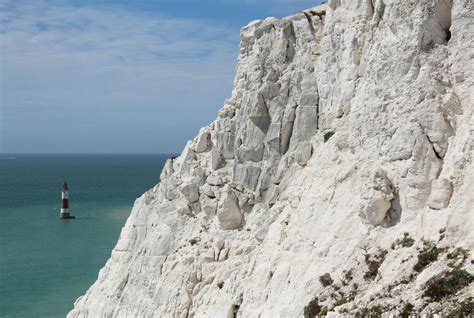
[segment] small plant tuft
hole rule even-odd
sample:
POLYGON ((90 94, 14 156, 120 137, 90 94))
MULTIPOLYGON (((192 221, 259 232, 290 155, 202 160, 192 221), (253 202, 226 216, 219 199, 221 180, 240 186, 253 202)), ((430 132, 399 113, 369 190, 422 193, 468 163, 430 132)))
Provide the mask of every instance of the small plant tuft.
POLYGON ((397 245, 398 246, 406 247, 410 247, 414 245, 415 241, 413 238, 411 238, 408 232, 405 232, 403 238, 401 239, 397 239, 397 241, 392 244, 392 249, 395 249, 397 245))
POLYGON ((378 268, 377 271, 372 271, 370 270, 365 272, 363 277, 364 277, 365 280, 374 280, 376 277, 378 272, 378 268))
POLYGON ((319 280, 324 287, 330 286, 333 282, 333 280, 330 274, 329 273, 325 273, 325 274, 319 277, 319 280))
POLYGON ((466 249, 459 247, 454 250, 454 251, 447 254, 447 259, 457 259, 462 257, 463 261, 468 258, 469 254, 469 251, 466 249))
POLYGON ((407 231, 404 235, 403 240, 402 238, 401 243, 402 247, 410 247, 414 244, 415 240, 414 239, 410 237, 408 232, 407 231))
POLYGON ((347 285, 349 282, 353 280, 353 269, 349 269, 351 270, 344 270, 343 273, 343 282, 342 280, 343 285, 347 285))
POLYGON ((412 316, 414 307, 411 303, 407 303, 404 307, 402 312, 401 313, 401 318, 408 318, 412 316))
POLYGON ((337 299, 335 303, 335 306, 340 306, 350 301, 348 300, 350 299, 348 299, 344 297, 337 299))
POLYGON ((328 311, 329 311, 327 307, 322 307, 320 311, 318 316, 321 317, 323 317, 327 315, 328 311))
POLYGON ((436 261, 438 258, 440 251, 436 246, 431 243, 426 243, 424 249, 419 252, 418 256, 418 260, 416 264, 414 265, 413 269, 418 272, 420 272, 424 270, 426 266, 427 266, 431 263, 436 261))
POLYGON ((318 302, 318 298, 316 298, 309 302, 309 303, 304 309, 304 318, 313 318, 317 317, 320 313, 322 309, 318 302))
MULTIPOLYGON (((409 247, 413 246, 414 242, 415 242, 414 239, 408 236, 404 236, 404 237, 401 242, 401 246, 404 247, 409 247)), ((407 234, 406 232, 405 234, 407 234)))
POLYGON ((378 270, 385 259, 387 252, 385 249, 378 254, 374 255, 372 258, 370 254, 365 254, 365 262, 368 268, 368 272, 367 270, 364 275, 364 279, 369 280, 374 280, 378 274, 378 270))
POLYGON ((359 318, 366 317, 380 317, 383 312, 383 310, 382 306, 378 305, 376 305, 369 308, 365 308, 361 310, 361 312, 356 313, 355 317, 361 317, 359 318))

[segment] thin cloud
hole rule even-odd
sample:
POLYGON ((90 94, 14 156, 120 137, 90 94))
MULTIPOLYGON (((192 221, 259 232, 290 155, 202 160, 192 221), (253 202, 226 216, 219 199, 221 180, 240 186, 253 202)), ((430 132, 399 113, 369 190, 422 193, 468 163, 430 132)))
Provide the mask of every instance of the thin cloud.
MULTIPOLYGON (((212 120, 224 99, 230 95, 238 49, 239 29, 220 20, 211 21, 170 16, 154 10, 148 12, 134 9, 133 4, 98 6, 75 6, 66 1, 21 0, 17 1, 0 0, 0 88, 0 152, 68 152, 173 152, 181 149, 186 140, 194 135, 198 128, 212 120)), ((263 5, 268 6, 270 14, 287 14, 313 5, 315 1, 264 0, 260 1, 244 0, 243 5, 262 9, 263 5)), ((229 0, 240 5, 236 0, 229 0)))
POLYGON ((157 14, 152 16, 145 13, 131 13, 123 8, 117 8, 102 10, 95 8, 64 6, 49 7, 44 3, 6 3, 6 16, 2 24, 2 42, 4 57, 6 61, 29 58, 37 56, 85 53, 92 52, 124 61, 145 61, 157 59, 174 61, 184 59, 192 59, 196 57, 209 59, 219 58, 218 53, 234 50, 235 32, 229 32, 224 28, 197 21, 167 17, 157 14))
POLYGON ((0 72, 3 78, 3 89, 0 110, 0 151, 36 151, 63 152, 64 148, 53 148, 64 139, 69 139, 70 147, 67 151, 131 151, 135 152, 174 151, 181 148, 185 139, 191 137, 197 128, 211 119, 222 101, 230 92, 238 46, 238 30, 227 31, 225 26, 188 19, 169 17, 160 14, 128 10, 124 7, 75 7, 70 5, 52 6, 40 1, 19 2, 1 1, 0 6, 2 20, 0 30, 1 64, 0 72), (183 129, 170 139, 170 126, 181 121, 183 129), (120 141, 128 138, 138 140, 131 146, 124 146, 120 141), (68 134, 64 138, 58 131, 68 134))

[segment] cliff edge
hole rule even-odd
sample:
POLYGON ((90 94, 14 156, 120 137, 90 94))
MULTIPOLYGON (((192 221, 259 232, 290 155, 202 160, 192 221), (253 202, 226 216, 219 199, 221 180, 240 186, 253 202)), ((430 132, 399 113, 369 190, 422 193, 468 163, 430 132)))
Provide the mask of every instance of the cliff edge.
POLYGON ((474 136, 473 100, 474 94, 474 5, 472 0, 329 0, 327 4, 281 19, 270 18, 252 22, 241 30, 240 54, 231 98, 226 100, 215 121, 202 129, 196 138, 188 143, 180 156, 167 161, 157 185, 137 200, 110 258, 92 287, 78 299, 68 317, 286 317, 400 315, 437 313, 442 316, 465 315, 473 308, 474 188, 473 140, 474 136))

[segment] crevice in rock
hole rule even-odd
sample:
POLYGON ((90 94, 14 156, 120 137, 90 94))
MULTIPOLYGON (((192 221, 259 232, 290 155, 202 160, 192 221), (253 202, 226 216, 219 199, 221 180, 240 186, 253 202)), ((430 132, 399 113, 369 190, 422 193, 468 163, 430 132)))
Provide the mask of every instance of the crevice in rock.
POLYGON ((231 310, 232 312, 232 317, 236 318, 238 317, 238 313, 240 308, 240 305, 233 305, 231 310))
POLYGON ((293 133, 294 123, 295 122, 291 122, 289 123, 288 124, 288 137, 283 140, 282 139, 282 143, 280 151, 283 156, 289 149, 289 144, 293 133))
POLYGON ((287 40, 285 56, 285 61, 286 63, 290 63, 293 59, 295 55, 296 49, 295 51, 296 41, 296 35, 294 30, 294 26, 291 22, 288 27, 284 29, 284 35, 287 40))
POLYGON ((451 38, 451 33, 450 29, 446 29, 448 30, 445 30, 446 36, 446 42, 449 42, 451 38))
POLYGON ((329 131, 325 133, 323 137, 325 143, 336 133, 332 131, 329 131))
POLYGON ((319 124, 320 104, 320 100, 319 89, 317 85, 316 86, 316 91, 318 98, 316 106, 316 132, 317 132, 319 128, 319 124))
POLYGON ((164 265, 166 262, 168 258, 168 255, 166 255, 164 260, 162 264, 161 264, 159 269, 160 277, 163 273, 163 269, 164 265))
POLYGON ((231 306, 231 310, 230 311, 231 317, 236 318, 240 315, 239 314, 240 307, 243 301, 243 294, 241 293, 239 297, 238 303, 231 306))
POLYGON ((432 143, 432 149, 436 157, 440 160, 442 160, 442 156, 440 155, 438 151, 437 152, 435 148, 432 143))
POLYGON ((313 16, 318 16, 322 21, 324 16, 325 18, 326 12, 327 11, 322 10, 324 11, 319 11, 319 12, 314 10, 310 10, 309 13, 313 16))
POLYGON ((303 12, 306 17, 306 18, 308 21, 310 29, 313 35, 316 35, 316 30, 314 29, 313 22, 313 16, 318 16, 321 22, 324 23, 324 18, 326 14, 326 11, 323 10, 319 11, 311 10, 309 11, 303 11, 303 12))
POLYGON ((382 20, 385 12, 385 8, 386 6, 384 2, 382 1, 384 0, 380 0, 380 9, 378 13, 379 15, 380 20, 382 20))
POLYGON ((368 6, 367 11, 368 17, 370 20, 373 16, 375 11, 375 7, 374 0, 367 0, 367 4, 368 6))
POLYGON ((390 202, 391 206, 387 212, 383 221, 382 224, 383 227, 391 227, 395 225, 400 222, 402 212, 402 208, 400 202, 400 198, 399 194, 398 189, 394 189, 393 192, 393 198, 390 202))
POLYGON ((374 8, 374 13, 376 22, 375 26, 378 27, 383 18, 385 11, 385 2, 384 4, 383 0, 379 0, 379 5, 377 6, 374 5, 374 0, 372 0, 372 1, 374 8))
POLYGON ((436 45, 436 44, 440 45, 444 44, 445 46, 450 40, 452 35, 451 32, 452 14, 453 0, 440 0, 437 4, 433 10, 432 16, 425 24, 424 28, 422 32, 421 41, 421 47, 422 51, 426 52, 430 52, 436 45))
POLYGON ((315 35, 315 31, 312 23, 312 18, 310 14, 306 12, 303 12, 308 22, 310 30, 313 35, 315 35))
POLYGON ((435 14, 439 24, 445 34, 445 43, 449 42, 451 38, 451 29, 450 31, 452 20, 452 14, 453 0, 443 0, 438 6, 436 11, 435 14))
POLYGON ((117 296, 116 294, 117 299, 120 299, 124 291, 126 286, 127 286, 129 278, 129 274, 127 273, 126 277, 123 279, 117 288, 117 296))
POLYGON ((296 109, 299 105, 295 105, 294 108, 291 108, 286 122, 282 122, 282 126, 280 132, 280 152, 282 155, 286 153, 288 151, 291 138, 293 134, 295 115, 296 109))
POLYGON ((434 154, 438 160, 439 159, 443 164, 443 155, 438 151, 436 149, 434 142, 430 140, 429 136, 427 135, 426 134, 426 138, 430 144, 434 154))

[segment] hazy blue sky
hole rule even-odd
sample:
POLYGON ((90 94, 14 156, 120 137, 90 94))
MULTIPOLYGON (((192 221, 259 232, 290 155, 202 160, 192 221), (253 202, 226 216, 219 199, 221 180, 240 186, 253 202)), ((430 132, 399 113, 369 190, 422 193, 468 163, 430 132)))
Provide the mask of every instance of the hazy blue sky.
POLYGON ((238 49, 240 27, 255 19, 271 16, 285 16, 317 4, 318 0, 132 0, 0 0, 0 152, 93 153, 138 153, 179 152, 187 140, 193 138, 200 127, 212 122, 224 100, 230 96, 238 49))

